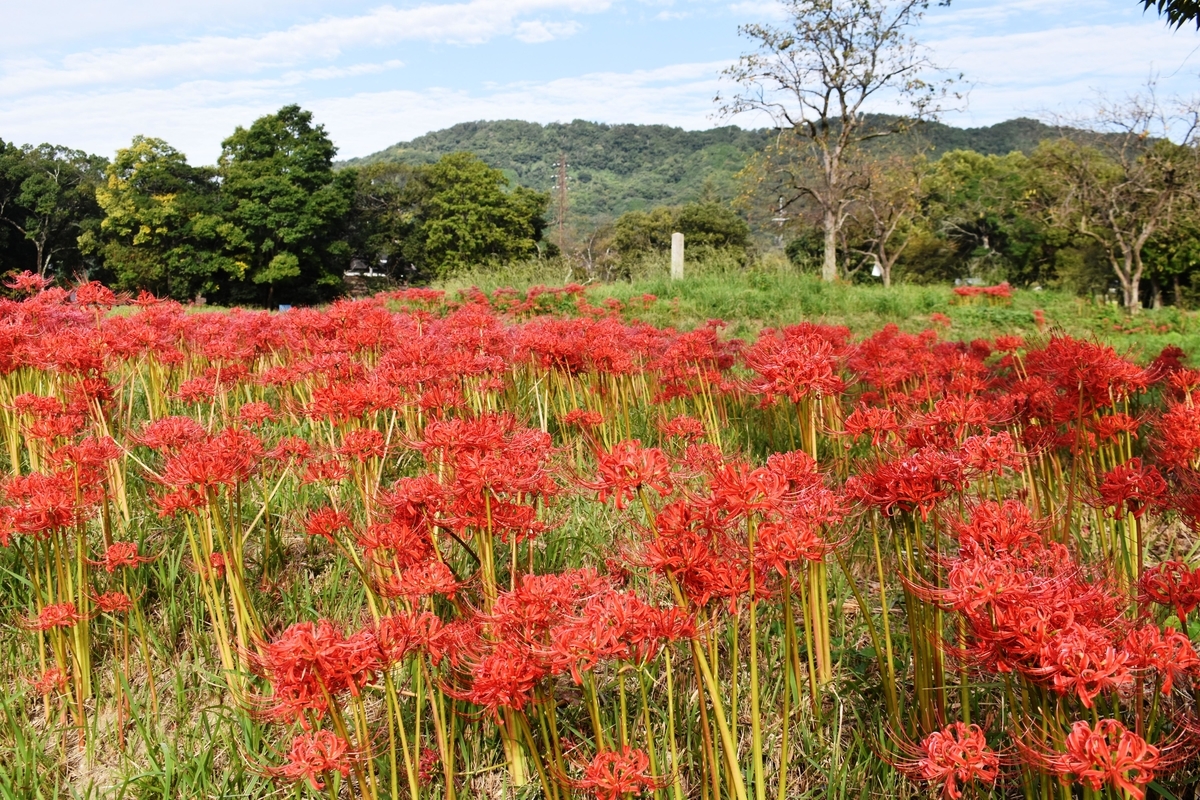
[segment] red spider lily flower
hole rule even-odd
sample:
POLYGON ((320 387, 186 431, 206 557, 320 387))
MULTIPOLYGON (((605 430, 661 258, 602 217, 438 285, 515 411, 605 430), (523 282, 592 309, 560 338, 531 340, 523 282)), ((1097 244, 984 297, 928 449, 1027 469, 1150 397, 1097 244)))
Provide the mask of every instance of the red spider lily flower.
POLYGON ((38 694, 45 696, 56 692, 65 693, 68 687, 68 678, 58 667, 51 667, 43 672, 37 677, 28 680, 38 694))
POLYGON ((1074 722, 1065 742, 1066 752, 1052 759, 1051 765, 1064 781, 1072 779, 1094 790, 1099 790, 1107 783, 1141 800, 1145 797, 1144 786, 1153 780, 1155 772, 1160 767, 1160 751, 1115 719, 1103 719, 1093 727, 1085 721, 1074 722))
POLYGON ((277 416, 273 408, 268 403, 262 402, 250 402, 242 405, 238 411, 238 420, 246 425, 257 426, 275 420, 277 416))
POLYGON ((566 414, 562 419, 563 425, 570 427, 576 427, 585 430, 601 426, 604 422, 603 416, 600 412, 582 409, 574 409, 566 414))
POLYGON ((956 722, 939 731, 929 734, 919 745, 920 757, 911 763, 902 765, 901 769, 912 778, 942 785, 942 797, 946 800, 959 800, 963 795, 962 787, 974 781, 984 784, 994 784, 999 774, 999 755, 988 746, 983 730, 979 726, 956 722))
POLYGON ((1074 622, 1044 647, 1040 655, 1041 667, 1029 670, 1032 674, 1049 680, 1052 689, 1063 695, 1074 693, 1086 708, 1092 708, 1096 695, 1128 686, 1132 681, 1128 653, 1115 648, 1106 635, 1074 622))
POLYGON ((1190 405, 1183 403, 1171 403, 1155 425, 1155 442, 1159 459, 1166 467, 1177 468, 1186 468, 1192 466, 1200 456, 1200 406, 1190 405))
POLYGON ((680 415, 668 421, 661 423, 659 427, 664 436, 671 438, 679 438, 690 442, 704 438, 706 433, 704 425, 699 419, 684 415, 680 415))
POLYGON ((854 439, 869 433, 871 437, 871 447, 878 448, 888 437, 898 434, 899 428, 895 413, 892 409, 859 405, 844 419, 843 428, 846 435, 854 439))
POLYGON ((1200 665, 1200 660, 1187 636, 1169 627, 1162 631, 1156 625, 1145 625, 1129 632, 1121 648, 1128 654, 1131 668, 1143 670, 1153 670, 1161 676, 1161 691, 1163 695, 1170 695, 1175 681, 1196 673, 1200 665))
POLYGON ((8 289, 32 295, 36 294, 44 290, 53 283, 52 279, 25 270, 18 274, 10 276, 4 284, 8 289))
POLYGON ((227 428, 203 443, 181 450, 168 459, 162 471, 161 483, 172 488, 192 487, 201 490, 223 486, 232 486, 248 479, 264 456, 264 448, 261 440, 247 430, 239 428, 227 428))
POLYGON ((311 460, 305 465, 305 469, 301 479, 302 483, 307 484, 326 482, 333 483, 339 482, 346 478, 350 473, 349 467, 339 460, 335 459, 311 460))
POLYGON ((633 498, 641 487, 650 488, 664 497, 672 491, 673 486, 669 463, 665 454, 659 448, 644 448, 639 440, 627 440, 619 443, 610 452, 597 454, 598 474, 596 481, 580 481, 580 486, 597 491, 601 502, 606 502, 611 495, 618 510, 623 509, 626 501, 633 498))
POLYGON ((924 521, 938 503, 960 489, 964 481, 963 462, 955 455, 932 448, 925 448, 897 461, 884 462, 872 471, 849 479, 846 485, 847 494, 868 504, 879 507, 884 514, 891 515, 897 510, 909 513, 919 513, 924 521))
POLYGON ((147 424, 139 435, 131 437, 134 441, 158 451, 174 451, 200 442, 207 439, 207 432, 196 420, 185 416, 174 416, 163 418, 147 424))
POLYGON ((1119 440, 1120 434, 1124 433, 1135 439, 1137 438, 1137 431, 1141 424, 1140 420, 1122 412, 1114 412, 1095 419, 1091 423, 1091 428, 1100 442, 1115 442, 1119 440))
POLYGON ((182 512, 189 512, 207 506, 208 498, 195 488, 185 487, 159 495, 151 494, 150 499, 157 506, 159 518, 173 518, 182 512))
POLYGON ((778 471, 764 467, 752 468, 744 462, 734 461, 722 465, 711 476, 709 482, 710 496, 706 502, 712 510, 725 514, 730 521, 758 512, 779 511, 789 490, 788 483, 778 471))
POLYGON ((371 458, 383 458, 387 451, 387 444, 382 433, 374 428, 360 428, 346 433, 339 448, 338 453, 357 461, 361 461, 371 458))
POLYGON ((92 596, 92 600, 102 613, 113 614, 127 613, 133 606, 133 601, 125 593, 118 591, 111 591, 92 596))
POLYGON ((452 599, 461 586, 449 566, 439 561, 429 561, 409 567, 398 573, 393 573, 378 587, 381 594, 388 597, 400 597, 412 600, 438 595, 452 599))
POLYGON ((224 578, 227 566, 226 562, 226 558, 224 554, 219 552, 213 552, 209 559, 209 566, 210 574, 219 580, 224 578))
POLYGON ((0 482, 0 493, 12 504, 6 511, 5 528, 20 534, 42 537, 73 525, 79 516, 74 478, 69 472, 51 474, 33 473, 23 476, 12 476, 0 482))
POLYGON ((315 791, 324 791, 325 785, 320 778, 330 772, 339 772, 344 778, 349 776, 351 769, 351 757, 349 744, 330 730, 320 730, 315 732, 299 734, 294 738, 285 763, 268 769, 268 774, 292 782, 307 781, 315 791))
POLYGON ((348 530, 352 523, 346 514, 331 507, 325 507, 308 512, 305 518, 304 525, 306 533, 310 536, 323 538, 332 543, 336 543, 336 535, 339 531, 348 530))
POLYGON ((1024 455, 1017 450, 1016 442, 1009 432, 1004 431, 999 433, 985 436, 971 436, 962 443, 961 450, 963 463, 980 474, 989 475, 1001 475, 1006 470, 1018 470, 1024 465, 1024 455))
POLYGON ((651 774, 649 757, 643 750, 624 745, 618 750, 597 753, 585 767, 581 778, 571 781, 571 786, 598 800, 620 800, 624 797, 641 795, 658 789, 665 785, 662 779, 651 774))
POLYGON ((438 768, 440 765, 440 755, 437 750, 429 747, 423 747, 419 758, 417 771, 418 777, 418 781, 421 786, 428 786, 438 774, 438 768))
POLYGON ((744 355, 745 365, 759 376, 751 385, 751 391, 769 397, 784 396, 795 403, 807 396, 837 396, 846 387, 838 372, 839 360, 845 339, 840 329, 825 328, 808 323, 786 327, 782 331, 764 330, 756 342, 747 349, 744 355))
POLYGON ((343 692, 358 695, 363 687, 373 681, 382 667, 382 653, 372 630, 364 630, 347 637, 327 619, 316 623, 304 622, 294 624, 272 641, 263 645, 261 654, 253 657, 256 667, 269 681, 273 691, 269 713, 280 718, 305 720, 303 712, 308 711, 324 714, 331 698, 343 692))
POLYGON ((547 668, 531 655, 527 648, 510 643, 500 642, 474 666, 469 674, 470 686, 464 691, 450 693, 459 699, 465 700, 479 706, 498 721, 500 709, 522 710, 533 698, 533 693, 539 681, 547 675, 547 668))
POLYGON ((92 565, 103 566, 106 572, 111 574, 122 568, 135 568, 141 564, 153 561, 154 557, 139 556, 137 543, 133 542, 117 541, 108 546, 102 559, 98 561, 89 561, 92 565))
POLYGON ((1127 462, 1114 468, 1106 473, 1098 489, 1099 505, 1112 510, 1114 517, 1119 517, 1127 512, 1139 519, 1148 509, 1161 502, 1167 493, 1167 485, 1157 469, 1152 466, 1144 467, 1140 458, 1132 458, 1127 462))
POLYGON ((408 656, 428 647, 430 642, 435 638, 442 627, 442 622, 437 616, 429 612, 423 612, 413 615, 399 614, 381 618, 372 629, 383 658, 384 666, 390 667, 403 662, 408 656))
POLYGON ((1140 588, 1145 597, 1158 604, 1172 606, 1176 611, 1179 621, 1184 624, 1188 615, 1200 604, 1200 569, 1194 570, 1188 568, 1182 561, 1164 561, 1144 571, 1140 583, 1140 588))
POLYGON ((21 627, 35 631, 46 631, 55 629, 73 627, 86 618, 79 614, 75 602, 67 602, 46 605, 35 618, 26 618, 21 621, 21 627))

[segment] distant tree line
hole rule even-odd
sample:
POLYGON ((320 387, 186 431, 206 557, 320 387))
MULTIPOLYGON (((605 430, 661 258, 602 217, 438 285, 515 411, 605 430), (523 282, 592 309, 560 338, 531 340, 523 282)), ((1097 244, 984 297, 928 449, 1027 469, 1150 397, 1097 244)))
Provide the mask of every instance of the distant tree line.
POLYGON ((468 153, 450 154, 427 166, 372 165, 359 169, 334 169, 335 148, 322 126, 314 124, 310 113, 293 104, 237 130, 225 141, 216 167, 190 166, 183 154, 160 139, 137 137, 110 160, 51 145, 21 147, 0 141, 0 272, 27 270, 69 281, 85 276, 127 291, 145 290, 184 301, 200 296, 222 303, 261 304, 317 302, 342 293, 344 272, 355 262, 409 281, 429 280, 457 268, 537 256, 541 243, 549 195, 510 184, 504 175, 468 153))

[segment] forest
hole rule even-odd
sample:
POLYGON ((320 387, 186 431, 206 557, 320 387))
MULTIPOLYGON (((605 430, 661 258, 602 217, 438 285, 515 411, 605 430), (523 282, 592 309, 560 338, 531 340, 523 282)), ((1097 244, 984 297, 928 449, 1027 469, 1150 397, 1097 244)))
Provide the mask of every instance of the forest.
MULTIPOLYGON (((69 283, 79 278, 102 281, 120 290, 230 305, 309 304, 346 293, 345 272, 383 275, 402 284, 423 284, 457 274, 536 260, 557 262, 569 278, 586 282, 627 279, 658 264, 674 230, 685 233, 690 260, 746 268, 768 254, 781 253, 800 271, 818 271, 826 244, 812 142, 789 130, 745 130, 731 126, 696 132, 661 126, 481 122, 460 124, 360 159, 338 162, 334 143, 309 112, 292 104, 231 133, 215 166, 194 166, 166 141, 138 136, 110 160, 61 146, 0 143, 0 273, 28 271, 69 283), (566 161, 567 191, 556 191, 560 158, 566 161)), ((996 283, 1057 288, 1134 307, 1200 302, 1200 213, 1197 206, 1196 147, 1114 122, 1111 116, 1092 125, 1049 125, 1023 118, 985 128, 961 129, 930 121, 898 127, 892 117, 867 117, 861 125, 889 133, 847 153, 836 203, 838 278, 855 283, 996 283)))

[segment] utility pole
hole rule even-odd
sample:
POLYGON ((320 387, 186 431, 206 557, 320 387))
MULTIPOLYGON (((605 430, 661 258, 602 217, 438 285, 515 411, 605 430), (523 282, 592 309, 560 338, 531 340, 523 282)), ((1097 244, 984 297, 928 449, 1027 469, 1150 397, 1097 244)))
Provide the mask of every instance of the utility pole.
POLYGON ((556 218, 557 236, 560 253, 565 255, 566 249, 566 220, 568 212, 567 162, 565 152, 560 151, 556 184, 555 188, 557 196, 557 209, 556 218))

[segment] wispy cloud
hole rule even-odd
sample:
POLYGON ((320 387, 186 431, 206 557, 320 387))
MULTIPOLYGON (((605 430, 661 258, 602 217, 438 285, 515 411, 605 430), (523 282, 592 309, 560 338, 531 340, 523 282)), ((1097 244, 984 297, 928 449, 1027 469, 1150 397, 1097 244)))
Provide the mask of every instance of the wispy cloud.
POLYGON ((329 17, 310 23, 252 36, 205 36, 177 43, 145 45, 119 49, 97 49, 70 54, 58 61, 30 59, 0 61, 0 97, 97 85, 134 85, 168 80, 179 77, 245 75, 334 59, 357 47, 376 47, 414 40, 459 44, 478 44, 499 36, 514 34, 526 41, 544 41, 574 32, 573 23, 545 22, 519 23, 521 17, 548 12, 595 13, 608 9, 611 0, 473 0, 463 3, 425 4, 410 9, 385 6, 358 16, 329 17))

